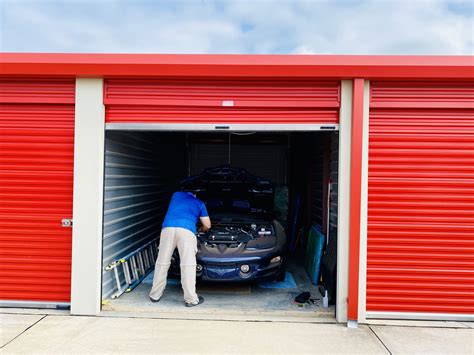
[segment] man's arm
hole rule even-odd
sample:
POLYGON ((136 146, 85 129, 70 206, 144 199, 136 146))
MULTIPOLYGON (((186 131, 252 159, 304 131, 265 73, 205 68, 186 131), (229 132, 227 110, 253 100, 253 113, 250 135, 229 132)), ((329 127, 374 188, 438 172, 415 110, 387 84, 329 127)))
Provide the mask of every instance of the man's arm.
POLYGON ((207 216, 205 217, 200 217, 200 221, 202 225, 201 230, 204 232, 209 231, 207 230, 211 229, 211 221, 209 217, 207 216))

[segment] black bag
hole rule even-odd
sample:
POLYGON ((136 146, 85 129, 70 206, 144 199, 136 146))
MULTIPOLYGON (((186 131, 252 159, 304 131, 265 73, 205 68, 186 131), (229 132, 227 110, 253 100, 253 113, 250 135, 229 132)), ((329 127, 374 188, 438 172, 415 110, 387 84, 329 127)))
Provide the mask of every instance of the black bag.
POLYGON ((296 296, 294 300, 297 303, 302 303, 300 304, 308 303, 308 302, 310 298, 310 293, 308 292, 303 292, 296 296))

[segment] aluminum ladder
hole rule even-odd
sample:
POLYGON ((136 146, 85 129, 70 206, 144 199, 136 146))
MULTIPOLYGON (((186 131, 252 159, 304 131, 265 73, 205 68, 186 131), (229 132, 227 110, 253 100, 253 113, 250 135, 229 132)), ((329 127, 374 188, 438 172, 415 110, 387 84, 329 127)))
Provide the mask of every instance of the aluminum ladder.
POLYGON ((105 266, 104 269, 107 273, 113 270, 118 291, 112 294, 111 298, 119 298, 123 293, 132 291, 153 269, 155 264, 158 252, 158 240, 152 240, 144 245, 123 257, 112 262, 105 266), (118 272, 120 271, 120 266, 122 266, 122 273, 118 272))

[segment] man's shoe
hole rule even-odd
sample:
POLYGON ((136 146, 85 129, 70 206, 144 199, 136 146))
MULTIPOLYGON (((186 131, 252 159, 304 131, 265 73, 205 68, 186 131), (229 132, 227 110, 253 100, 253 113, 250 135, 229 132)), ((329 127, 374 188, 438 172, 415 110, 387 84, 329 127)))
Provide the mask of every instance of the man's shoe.
POLYGON ((189 303, 185 302, 185 306, 188 307, 193 307, 203 303, 204 302, 204 298, 202 296, 198 296, 198 303, 194 304, 193 303, 189 303))
POLYGON ((161 296, 159 299, 153 299, 150 295, 149 299, 150 297, 151 302, 156 303, 160 301, 161 300, 161 296))

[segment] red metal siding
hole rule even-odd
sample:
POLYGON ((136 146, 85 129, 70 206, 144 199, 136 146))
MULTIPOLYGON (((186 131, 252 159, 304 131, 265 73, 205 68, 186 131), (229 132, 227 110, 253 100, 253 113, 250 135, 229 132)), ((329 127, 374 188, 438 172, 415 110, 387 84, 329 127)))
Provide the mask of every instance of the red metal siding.
POLYGON ((28 81, 14 82, 1 80, 0 85, 1 99, 0 112, 0 300, 70 302, 71 254, 72 229, 61 227, 61 218, 72 218, 74 131, 74 106, 71 102, 71 93, 74 100, 74 81, 28 81), (27 101, 30 93, 33 104, 19 103, 27 101), (38 104, 41 102, 57 102, 54 104, 38 104), (2 95, 9 92, 12 96, 2 95), (56 104, 61 101, 67 104, 56 104))
POLYGON ((400 82, 395 81, 391 82, 374 82, 371 86, 370 108, 392 108, 394 107, 403 108, 473 108, 474 86, 472 82, 459 83, 447 82, 400 82))
POLYGON ((75 98, 75 86, 70 84, 74 82, 70 79, 53 79, 49 80, 39 79, 16 79, 0 78, 0 103, 47 103, 70 104, 74 104, 75 98))
POLYGON ((106 80, 105 86, 104 101, 106 108, 106 123, 128 122, 203 123, 217 123, 221 122, 236 123, 327 123, 334 124, 338 122, 338 109, 340 105, 340 86, 338 81, 329 81, 323 82, 298 80, 294 81, 268 80, 255 81, 235 80, 106 80), (225 106, 225 102, 231 102, 234 106, 225 106))
POLYGON ((473 314, 474 310, 474 112, 474 98, 460 93, 472 90, 473 84, 446 85, 424 84, 426 90, 417 93, 410 88, 404 92, 397 83, 397 100, 380 94, 392 91, 393 86, 374 83, 372 93, 372 101, 377 100, 384 108, 370 109, 369 162, 367 284, 367 311, 431 312, 473 314), (434 100, 435 95, 439 103, 449 108, 438 109, 420 108, 419 103, 434 100), (408 102, 418 96, 420 101, 413 103, 414 108, 406 108, 408 102), (465 108, 469 101, 471 109, 465 108))

